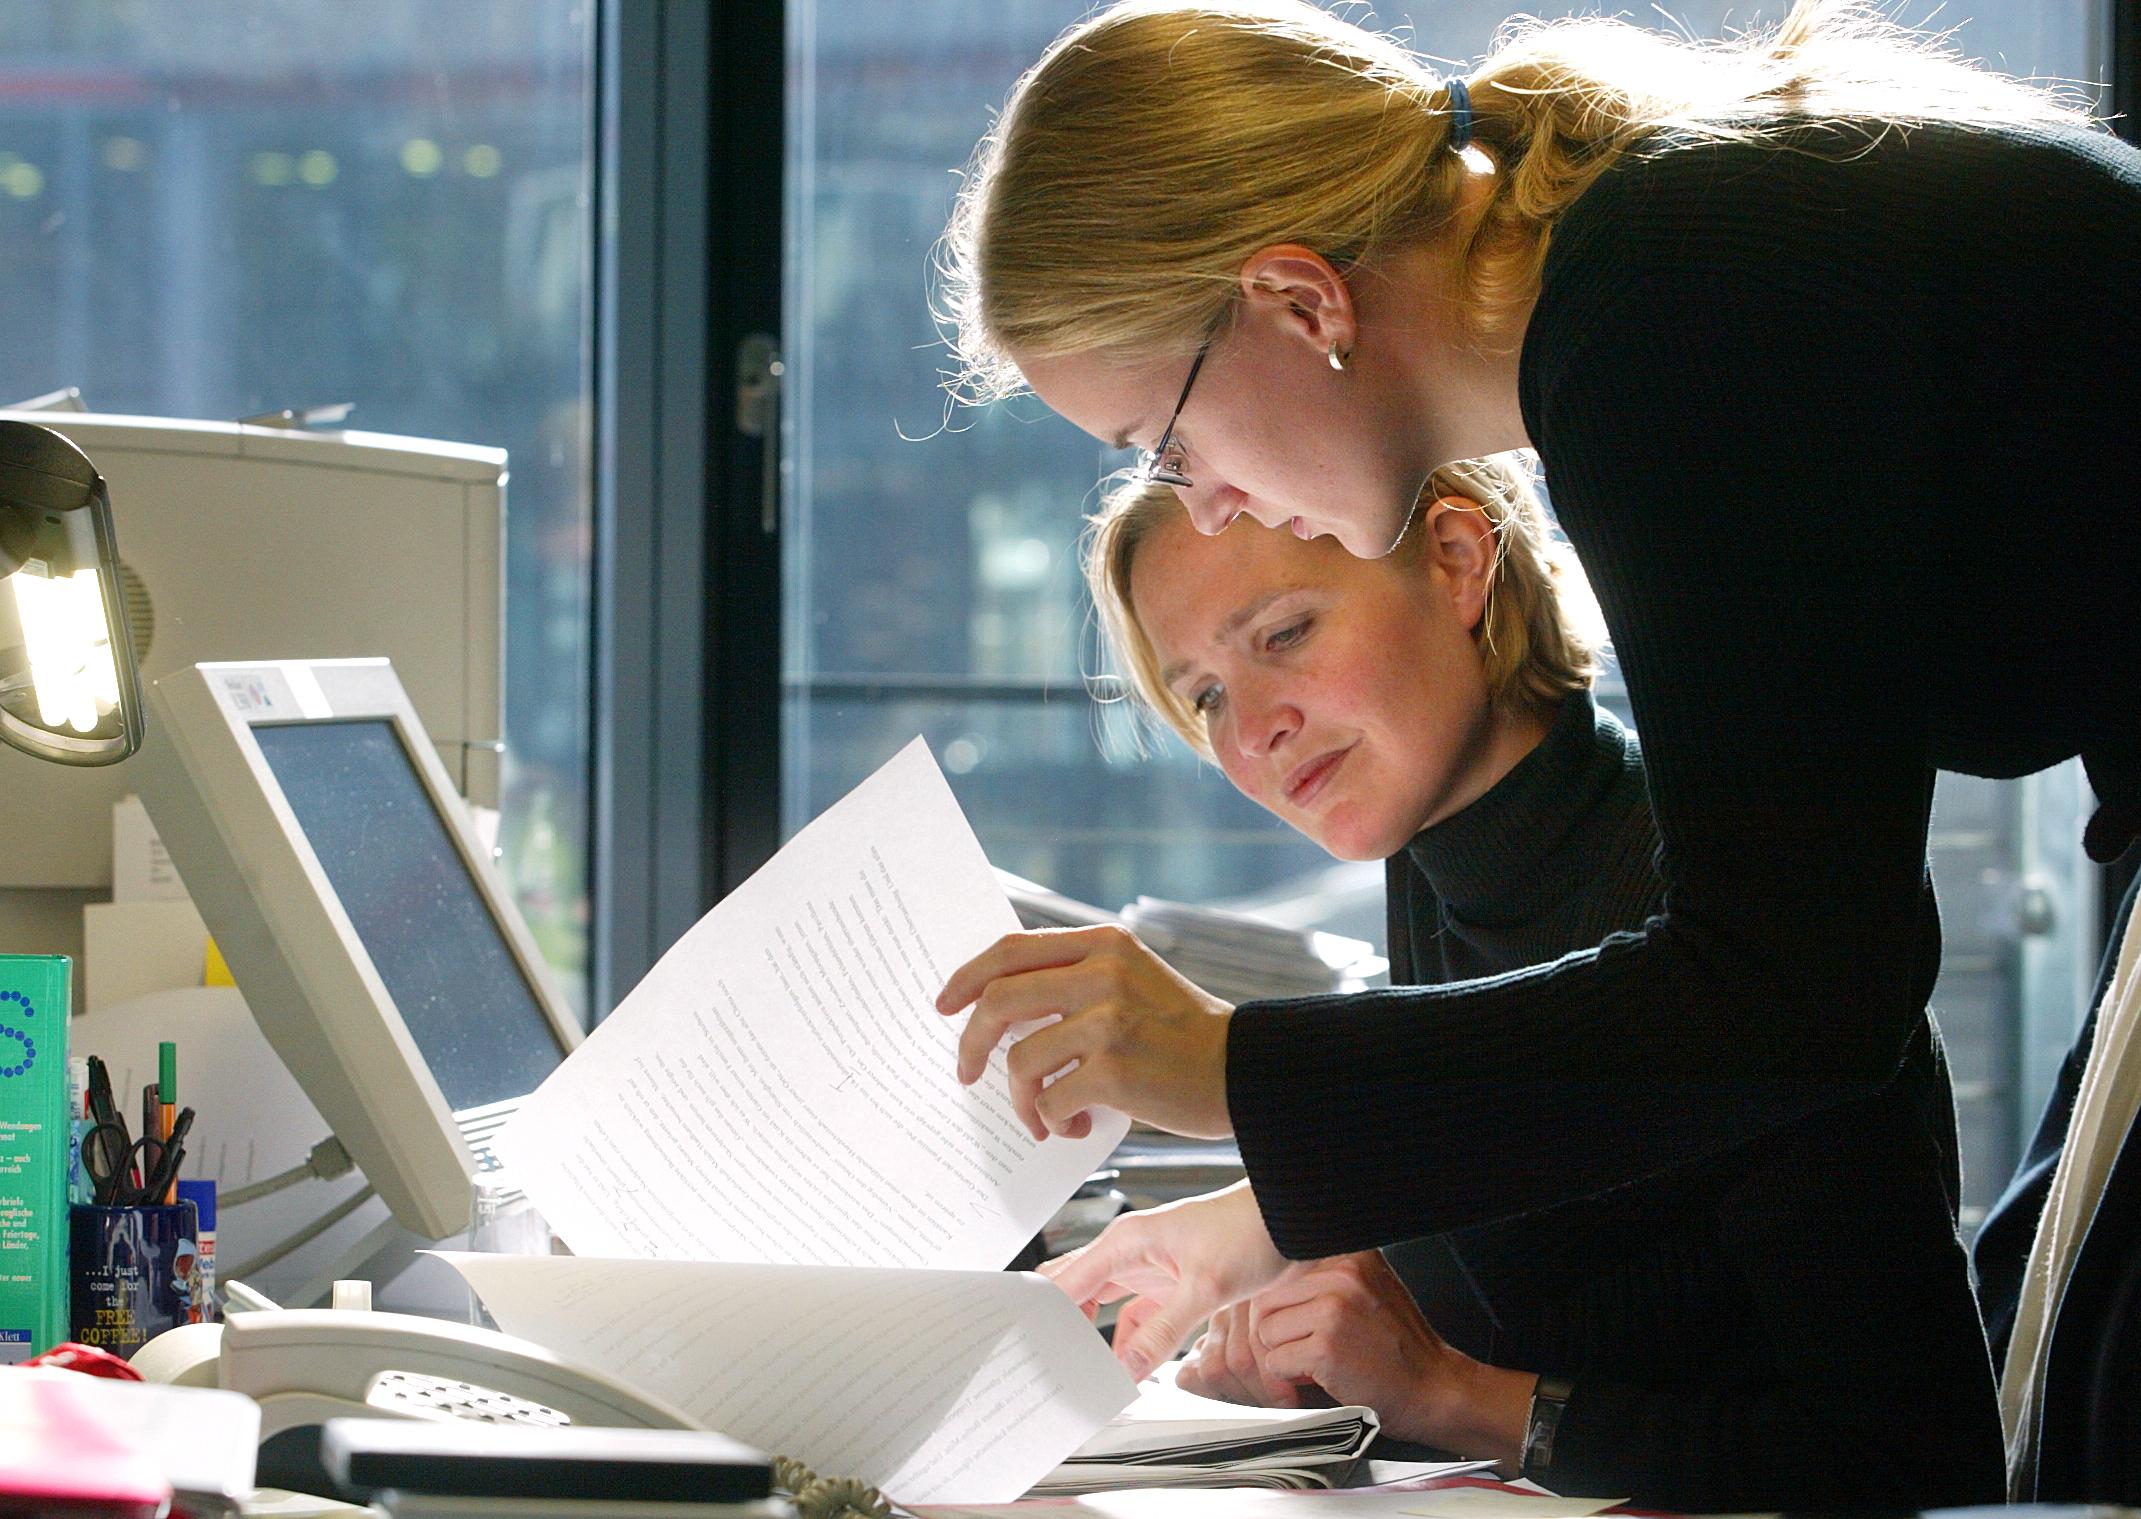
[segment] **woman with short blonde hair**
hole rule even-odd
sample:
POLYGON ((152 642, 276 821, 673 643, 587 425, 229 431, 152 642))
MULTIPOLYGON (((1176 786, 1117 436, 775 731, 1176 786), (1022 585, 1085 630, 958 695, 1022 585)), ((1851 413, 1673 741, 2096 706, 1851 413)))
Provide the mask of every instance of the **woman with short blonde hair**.
MULTIPOLYGON (((1928 1030, 1923 1028, 1888 1088, 1691 1165, 1520 1217, 1313 1263, 1214 1316, 1176 1383, 1201 1395, 1291 1408, 1320 1395, 1375 1410, 1386 1438, 1467 1457, 1517 1461, 1538 1377, 1568 1379, 1552 1470, 1564 1490, 1630 1495, 1646 1506, 1685 1512, 1865 1510, 1999 1492, 1998 1426, 1967 1264, 1954 1243, 1954 1133, 1924 1144, 1916 1115, 1953 1106, 1928 1030), (1912 1440, 1888 1439, 1903 1402, 1912 1407, 1912 1440)), ((1132 483, 1109 496, 1088 537, 1087 576, 1115 660, 1140 700, 1252 801, 1338 858, 1382 861, 1391 986, 1409 989, 1516 971, 1640 928, 1663 904, 1640 745, 1590 691, 1593 648, 1581 571, 1556 550, 1525 470, 1506 458, 1440 470, 1394 552, 1372 561, 1241 518, 1215 537, 1197 533, 1165 487, 1132 483)), ((1126 1307, 1115 1333, 1134 1340, 1153 1304, 1126 1307)))
MULTIPOLYGON (((1478 636, 1487 687, 1494 702, 1534 714, 1552 711, 1567 693, 1588 688, 1597 674, 1604 631, 1582 571, 1565 545, 1558 543, 1527 471, 1520 463, 1507 457, 1462 461, 1435 471, 1421 501, 1447 500, 1480 513, 1492 528, 1495 558, 1485 617, 1478 636)), ((1166 486, 1131 480, 1112 491, 1086 528, 1084 576, 1110 652, 1136 700, 1205 759, 1213 758, 1203 721, 1189 704, 1163 681, 1150 639, 1134 612, 1130 574, 1147 534, 1180 514, 1180 502, 1166 486)), ((1422 535, 1409 531, 1392 552, 1418 553, 1422 535)))

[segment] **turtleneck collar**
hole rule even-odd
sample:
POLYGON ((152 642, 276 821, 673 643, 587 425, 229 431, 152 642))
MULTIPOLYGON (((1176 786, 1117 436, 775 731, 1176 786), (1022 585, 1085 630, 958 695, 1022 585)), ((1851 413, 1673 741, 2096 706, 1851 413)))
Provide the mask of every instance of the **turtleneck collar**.
POLYGON ((1407 854, 1455 917, 1487 926, 1519 922, 1549 908, 1578 886, 1596 865, 1597 841, 1584 820, 1604 800, 1630 764, 1630 737, 1626 729, 1584 689, 1566 696, 1541 742, 1487 792, 1460 811, 1420 832, 1406 846, 1407 854))

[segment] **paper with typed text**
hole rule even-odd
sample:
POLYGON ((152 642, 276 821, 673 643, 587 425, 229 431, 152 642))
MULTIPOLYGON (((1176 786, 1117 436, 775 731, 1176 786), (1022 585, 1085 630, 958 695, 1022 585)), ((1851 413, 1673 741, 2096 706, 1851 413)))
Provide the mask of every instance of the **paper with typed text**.
POLYGON ((1134 1395, 1132 1383, 1067 1296, 1033 1274, 836 1268, 446 1253, 503 1329, 659 1396, 703 1425, 830 1474, 857 1476, 904 1502, 1000 1500, 1023 1493, 1134 1395))
POLYGON ((822 815, 693 927, 524 1106, 497 1142, 505 1164, 564 1241, 579 1255, 859 1266, 989 1270, 1005 1265, 1120 1141, 1128 1120, 1100 1112, 1089 1139, 1032 1141, 1012 1111, 1002 1049, 972 1088, 955 1080, 958 1019, 939 1016, 932 1002, 953 969, 1020 925, 927 746, 918 739, 822 815))

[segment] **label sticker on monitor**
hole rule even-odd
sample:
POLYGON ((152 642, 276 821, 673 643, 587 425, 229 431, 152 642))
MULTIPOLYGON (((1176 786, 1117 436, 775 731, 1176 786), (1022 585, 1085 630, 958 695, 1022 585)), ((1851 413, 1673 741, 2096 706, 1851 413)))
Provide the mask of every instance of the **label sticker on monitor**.
POLYGON ((284 677, 276 670, 248 669, 222 674, 221 680, 233 711, 249 717, 253 715, 297 717, 301 714, 284 677))

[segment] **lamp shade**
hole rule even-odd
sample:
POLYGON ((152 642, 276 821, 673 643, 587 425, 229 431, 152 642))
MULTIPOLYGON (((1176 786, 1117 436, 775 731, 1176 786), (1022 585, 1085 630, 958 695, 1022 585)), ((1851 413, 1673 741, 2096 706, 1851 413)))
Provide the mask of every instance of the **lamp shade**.
POLYGON ((135 663, 121 600, 118 552, 105 483, 85 454, 61 434, 33 423, 0 419, 0 623, 0 741, 40 757, 72 765, 102 765, 125 759, 141 746, 142 722, 135 663))

